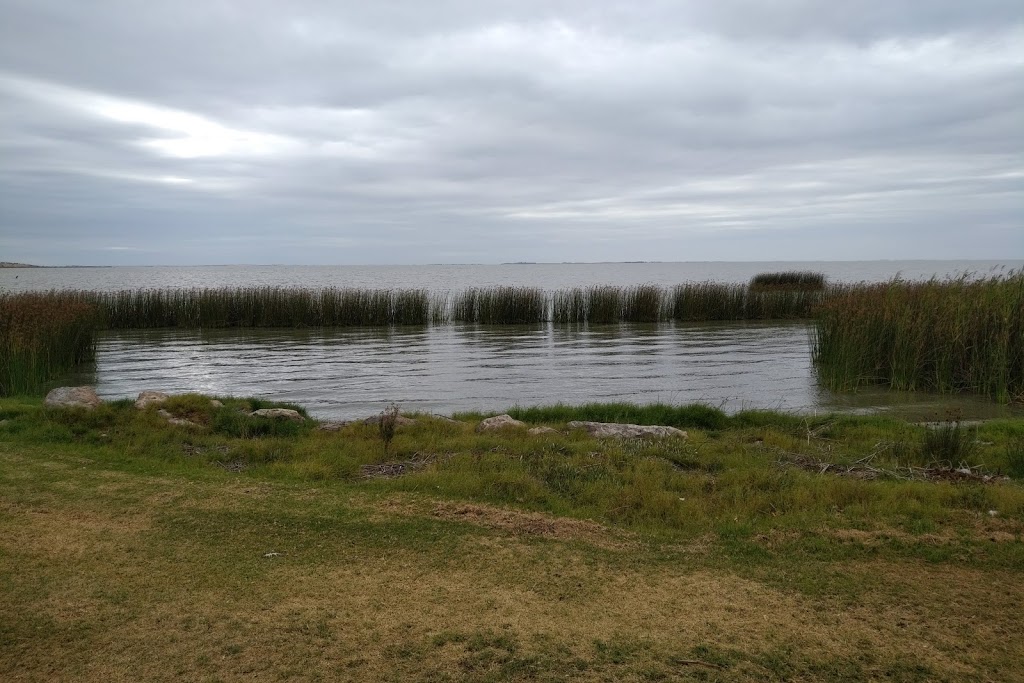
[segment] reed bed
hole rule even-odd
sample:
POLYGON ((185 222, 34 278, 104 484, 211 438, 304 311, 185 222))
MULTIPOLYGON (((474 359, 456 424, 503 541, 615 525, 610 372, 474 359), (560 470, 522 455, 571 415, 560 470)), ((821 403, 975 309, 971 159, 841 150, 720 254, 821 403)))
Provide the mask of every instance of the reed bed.
POLYGON ((78 292, 77 296, 96 305, 99 311, 101 324, 110 329, 135 328, 328 327, 401 325, 424 325, 431 322, 433 300, 428 291, 419 289, 397 290, 330 288, 316 290, 261 287, 234 289, 145 290, 98 293, 78 292))
POLYGON ((961 278, 941 281, 911 282, 896 280, 880 284, 862 284, 835 291, 823 302, 816 326, 812 352, 821 381, 835 390, 852 390, 865 385, 882 384, 896 389, 981 393, 1001 401, 1024 400, 1024 273, 1018 272, 981 279, 961 278))
POLYGON ((820 303, 831 294, 827 291, 789 290, 777 289, 759 290, 740 284, 727 284, 711 282, 680 284, 669 293, 666 309, 670 318, 677 321, 702 321, 807 319, 813 317, 820 303))
POLYGON ((450 319, 454 322, 464 322, 484 324, 528 324, 548 321, 547 310, 547 297, 542 289, 525 287, 494 287, 492 288, 471 288, 463 291, 456 295, 452 303, 450 319))
POLYGON ((94 335, 97 321, 95 307, 72 295, 51 293, 0 294, 0 396, 35 392, 48 381, 68 371, 78 364, 93 358, 95 350, 94 335))
POLYGON ((781 271, 783 272, 762 273, 755 275, 750 282, 750 289, 755 290, 807 290, 811 291, 825 289, 826 281, 824 274, 811 271, 781 271))

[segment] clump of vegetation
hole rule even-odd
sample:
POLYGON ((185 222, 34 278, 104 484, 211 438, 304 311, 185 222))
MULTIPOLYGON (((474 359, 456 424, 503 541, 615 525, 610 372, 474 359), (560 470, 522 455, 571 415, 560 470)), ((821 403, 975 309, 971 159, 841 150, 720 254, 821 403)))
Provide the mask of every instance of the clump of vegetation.
POLYGON ((1016 272, 974 280, 965 276, 955 279, 912 282, 897 280, 879 284, 863 284, 836 290, 822 301, 812 351, 820 380, 834 390, 853 390, 869 384, 883 384, 899 390, 982 393, 1003 402, 1024 399, 1024 273, 1016 272))
POLYGON ((396 425, 399 412, 397 405, 391 403, 379 416, 378 425, 380 438, 383 446, 384 457, 387 456, 395 434, 396 425))
POLYGON ((96 324, 96 308, 74 296, 52 293, 0 294, 0 396, 35 392, 46 382, 68 371, 78 364, 93 359, 95 350, 94 335, 96 324))
POLYGON ((1024 437, 1017 437, 1007 441, 1005 448, 1005 457, 1007 465, 1007 473, 1012 477, 1019 479, 1024 479, 1024 437))
POLYGON ((451 319, 456 322, 464 322, 484 324, 532 324, 547 321, 547 298, 544 292, 538 288, 522 287, 494 287, 492 288, 469 288, 457 294, 453 299, 451 319))
POLYGON ((942 422, 935 426, 926 429, 921 442, 919 455, 920 461, 924 464, 930 464, 934 463, 947 467, 953 467, 964 464, 969 464, 976 450, 976 440, 974 434, 968 429, 963 427, 960 421, 952 420, 942 422))
POLYGON ((754 291, 777 290, 804 290, 819 291, 825 288, 826 281, 825 276, 821 273, 810 271, 782 271, 784 272, 761 273, 754 276, 750 282, 750 289, 754 291))
POLYGON ((419 289, 392 290, 343 288, 305 289, 265 287, 173 290, 126 290, 114 292, 74 292, 69 295, 97 306, 101 325, 113 329, 154 328, 319 327, 403 325, 424 325, 431 321, 431 298, 427 290, 419 289))

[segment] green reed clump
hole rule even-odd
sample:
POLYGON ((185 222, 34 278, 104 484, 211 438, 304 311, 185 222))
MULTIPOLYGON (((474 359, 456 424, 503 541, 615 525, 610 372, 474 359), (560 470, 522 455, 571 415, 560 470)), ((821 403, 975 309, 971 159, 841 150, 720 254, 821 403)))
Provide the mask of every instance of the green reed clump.
POLYGON ((784 272, 761 273, 754 276, 750 282, 750 289, 755 290, 770 290, 774 289, 793 290, 821 290, 825 288, 825 276, 821 273, 810 271, 782 271, 784 272))
POLYGON ((235 289, 129 290, 106 293, 76 292, 74 296, 97 305, 103 325, 109 328, 155 328, 310 327, 400 325, 421 325, 431 322, 431 295, 424 289, 388 290, 329 288, 317 290, 265 287, 235 289))
POLYGON ((663 304, 665 297, 664 290, 660 287, 648 284, 630 288, 625 291, 622 300, 622 320, 626 322, 658 322, 664 319, 665 315, 663 304))
POLYGON ((47 293, 0 294, 0 396, 35 392, 47 381, 94 357, 95 348, 94 335, 97 320, 95 307, 72 295, 51 292, 47 293))
POLYGON ((453 298, 451 318, 453 321, 486 324, 527 324, 547 321, 547 301, 545 293, 538 288, 520 287, 494 287, 492 288, 472 288, 462 291, 453 298))
POLYGON ((592 286, 586 290, 586 322, 595 323, 612 323, 621 322, 623 307, 623 292, 622 288, 610 286, 592 286))
POLYGON ((668 306, 671 318, 678 321, 700 321, 737 320, 746 318, 746 299, 747 289, 744 285, 709 282, 698 282, 678 285, 670 291, 668 306))
POLYGON ((893 281, 881 284, 866 284, 834 290, 824 299, 816 324, 813 355, 820 379, 832 389, 847 390, 870 384, 883 384, 899 390, 981 393, 1001 401, 1024 400, 1024 273, 1015 272, 980 279, 962 278, 921 282, 893 281))
POLYGON ((587 295, 586 290, 579 288, 556 290, 552 296, 551 318, 554 323, 582 323, 587 321, 587 295))

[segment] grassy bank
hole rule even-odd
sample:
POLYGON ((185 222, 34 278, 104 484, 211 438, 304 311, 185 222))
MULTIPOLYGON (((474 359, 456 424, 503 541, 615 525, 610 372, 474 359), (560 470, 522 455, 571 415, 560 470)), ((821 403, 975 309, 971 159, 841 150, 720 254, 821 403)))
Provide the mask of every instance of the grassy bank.
POLYGON ((27 293, 14 295, 0 294, 0 396, 36 391, 47 381, 71 370, 76 365, 92 358, 94 353, 94 332, 97 325, 95 307, 72 295, 27 293))
POLYGON ((893 282, 847 288, 832 293, 823 304, 817 320, 813 354, 820 379, 833 389, 848 390, 871 384, 884 384, 900 390, 983 393, 1001 401, 1024 400, 1024 273, 1013 273, 979 280, 960 279, 922 282, 893 282))
POLYGON ((1019 479, 934 476, 944 440, 965 446, 955 453, 980 473, 1024 475, 1024 420, 998 420, 936 440, 924 427, 878 417, 796 417, 765 412, 727 418, 706 407, 587 406, 521 409, 519 417, 559 430, 544 434, 474 432, 476 415, 454 422, 425 416, 399 428, 386 456, 376 426, 358 423, 322 432, 312 423, 262 423, 239 412, 263 403, 229 398, 217 409, 205 397, 175 397, 163 408, 200 426, 172 427, 152 408, 140 412, 124 401, 87 413, 42 410, 38 399, 0 399, 0 655, 0 676, 6 680, 352 680, 917 681, 1014 680, 1024 676, 1024 643, 1017 637, 1020 602, 1024 599, 1024 490, 1019 479), (689 427, 688 440, 598 440, 564 429, 565 419, 617 417, 667 421, 689 427))

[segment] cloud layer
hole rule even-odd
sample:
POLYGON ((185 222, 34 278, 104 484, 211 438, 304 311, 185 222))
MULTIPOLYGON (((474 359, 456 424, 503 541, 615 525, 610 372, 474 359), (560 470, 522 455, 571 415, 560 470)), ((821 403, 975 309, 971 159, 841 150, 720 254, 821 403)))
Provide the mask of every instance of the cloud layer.
POLYGON ((0 0, 0 259, 55 263, 392 263, 599 260, 716 260, 1024 257, 1024 14, 1015 2, 890 0, 845 4, 813 2, 502 2, 370 3, 225 1, 214 3, 0 0))

